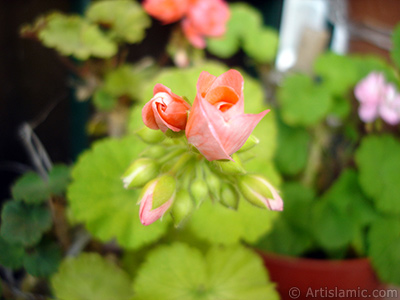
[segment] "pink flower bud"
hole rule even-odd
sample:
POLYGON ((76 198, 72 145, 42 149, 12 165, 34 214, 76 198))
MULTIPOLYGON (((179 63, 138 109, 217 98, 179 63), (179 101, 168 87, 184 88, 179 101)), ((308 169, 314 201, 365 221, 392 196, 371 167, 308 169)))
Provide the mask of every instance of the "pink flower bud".
POLYGON ((165 133, 169 129, 175 132, 178 132, 185 129, 187 118, 187 113, 190 108, 190 106, 183 98, 172 93, 170 89, 161 84, 157 84, 154 88, 153 94, 154 94, 153 98, 145 105, 142 111, 142 118, 145 125, 151 129, 157 130, 158 129, 165 133))
POLYGON ((243 85, 243 78, 239 72, 235 70, 231 70, 218 77, 218 78, 206 72, 202 72, 197 83, 197 94, 192 108, 190 112, 186 128, 186 135, 189 143, 195 146, 209 161, 221 159, 231 159, 231 155, 241 148, 248 138, 259 121, 267 114, 269 110, 256 114, 244 114, 243 85))

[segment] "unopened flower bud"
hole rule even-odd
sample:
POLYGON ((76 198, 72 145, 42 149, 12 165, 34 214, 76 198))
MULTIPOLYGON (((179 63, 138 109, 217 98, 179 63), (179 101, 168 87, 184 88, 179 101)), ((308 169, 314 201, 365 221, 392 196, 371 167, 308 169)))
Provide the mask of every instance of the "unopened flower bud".
POLYGON ((217 201, 219 200, 220 190, 221 183, 219 177, 215 174, 208 168, 206 167, 204 170, 205 179, 210 195, 213 199, 217 201))
POLYGON ((236 210, 238 207, 239 199, 240 197, 238 192, 234 186, 228 183, 223 183, 221 187, 220 194, 220 203, 227 207, 236 210))
POLYGON ((157 159, 162 157, 165 155, 167 151, 166 147, 159 145, 152 145, 145 149, 141 155, 142 156, 150 158, 157 159))
POLYGON ((235 154, 233 154, 232 157, 235 160, 216 160, 212 162, 212 163, 218 172, 229 175, 241 175, 246 173, 246 172, 241 163, 239 157, 235 154))
POLYGON ((253 175, 246 175, 239 177, 238 184, 240 191, 246 200, 247 200, 254 205, 262 208, 266 207, 271 210, 276 210, 280 211, 283 210, 283 202, 277 191, 263 176, 257 175, 251 174, 253 175))
POLYGON ((189 194, 185 189, 180 189, 182 190, 178 191, 174 201, 174 204, 171 211, 172 216, 174 221, 175 227, 179 227, 181 225, 187 220, 194 208, 194 204, 189 194))
POLYGON ((201 205, 203 201, 207 198, 208 194, 208 187, 203 177, 199 178, 196 177, 191 183, 189 187, 190 194, 195 203, 197 208, 201 205))
POLYGON ((143 128, 137 131, 136 132, 136 133, 139 137, 142 140, 146 143, 151 144, 155 144, 159 143, 164 140, 165 136, 162 132, 154 130, 151 129, 147 127, 143 127, 143 128))
POLYGON ((139 200, 140 203, 139 216, 141 223, 146 226, 151 224, 162 217, 166 213, 168 212, 172 205, 174 201, 175 197, 175 180, 168 175, 165 175, 155 179, 147 184, 143 189, 142 193, 139 200), (171 186, 167 185, 171 184, 171 186))
POLYGON ((238 151, 239 152, 244 152, 249 150, 258 144, 259 144, 259 139, 253 135, 250 135, 250 136, 245 143, 238 151))
POLYGON ((147 158, 140 158, 133 162, 124 174, 123 177, 124 188, 135 188, 144 186, 148 182, 154 178, 158 175, 159 169, 158 164, 153 159, 147 158))

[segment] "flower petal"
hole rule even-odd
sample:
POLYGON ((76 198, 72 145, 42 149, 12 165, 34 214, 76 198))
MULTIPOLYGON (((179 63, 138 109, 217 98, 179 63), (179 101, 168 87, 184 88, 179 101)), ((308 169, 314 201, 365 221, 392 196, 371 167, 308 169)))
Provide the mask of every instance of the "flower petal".
POLYGON ((152 108, 154 100, 146 103, 142 110, 142 118, 145 125, 151 129, 155 130, 159 129, 155 117, 154 118, 153 108, 152 108))
POLYGON ((201 72, 201 73, 197 82, 197 92, 203 97, 205 97, 208 91, 217 78, 217 77, 205 71, 201 72))
POLYGON ((204 38, 196 29, 192 24, 189 19, 184 19, 182 22, 182 28, 185 35, 191 44, 195 47, 200 49, 204 49, 206 45, 204 38))
POLYGON ((232 69, 228 71, 219 76, 213 83, 210 89, 212 89, 219 86, 228 86, 234 89, 234 90, 238 95, 242 95, 243 91, 244 81, 242 75, 236 70, 232 69))

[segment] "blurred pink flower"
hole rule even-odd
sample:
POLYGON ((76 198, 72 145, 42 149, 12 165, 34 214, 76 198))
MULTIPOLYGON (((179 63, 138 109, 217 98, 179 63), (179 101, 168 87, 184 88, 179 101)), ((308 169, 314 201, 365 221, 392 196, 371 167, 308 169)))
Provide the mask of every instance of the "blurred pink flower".
POLYGON ((228 4, 222 0, 195 0, 189 8, 187 15, 182 24, 184 33, 190 42, 197 48, 205 48, 205 42, 204 37, 218 37, 224 35, 226 28, 226 24, 230 16, 228 4))
POLYGON ((140 200, 139 217, 142 224, 146 226, 152 224, 163 216, 169 209, 173 203, 175 194, 172 195, 171 198, 158 208, 152 209, 153 203, 153 193, 158 181, 155 180, 147 186, 145 191, 143 195, 140 200))
POLYGON ((188 9, 191 0, 145 0, 143 3, 143 7, 148 14, 162 21, 166 24, 170 23, 175 22, 183 18, 188 9))
POLYGON ((354 92, 356 97, 360 104, 358 112, 361 120, 365 122, 372 122, 379 116, 388 124, 394 125, 400 122, 400 96, 397 92, 393 84, 387 83, 383 74, 384 73, 372 72, 356 85, 354 92))
POLYGON ((148 14, 164 22, 165 24, 175 22, 182 19, 182 28, 185 35, 192 45, 197 48, 205 48, 205 37, 218 37, 224 35, 226 28, 226 24, 230 16, 228 4, 223 0, 145 0, 143 6, 148 14))
POLYGON ((142 108, 142 118, 145 125, 150 128, 155 130, 159 129, 164 132, 170 129, 175 132, 178 132, 185 129, 187 118, 187 113, 190 109, 190 105, 181 97, 171 92, 169 88, 161 84, 156 84, 153 91, 153 98, 142 108))
POLYGON ((267 114, 269 110, 256 114, 244 114, 243 82, 243 78, 239 72, 235 70, 230 70, 217 78, 207 72, 202 72, 197 83, 197 94, 193 105, 190 112, 186 128, 186 135, 189 143, 195 146, 209 161, 223 159, 227 159, 232 160, 230 156, 242 147, 259 121, 267 114))

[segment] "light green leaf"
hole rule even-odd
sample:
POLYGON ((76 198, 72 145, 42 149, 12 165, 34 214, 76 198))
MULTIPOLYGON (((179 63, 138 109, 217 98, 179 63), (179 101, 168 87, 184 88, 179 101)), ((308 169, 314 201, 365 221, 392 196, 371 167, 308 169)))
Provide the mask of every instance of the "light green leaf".
POLYGON ((384 135, 380 136, 369 136, 363 139, 360 146, 356 152, 356 161, 359 168, 359 181, 364 192, 373 199, 378 210, 390 214, 400 214, 400 207, 398 203, 400 192, 400 142, 389 135, 384 135))
POLYGON ((107 92, 102 88, 98 89, 97 89, 93 96, 93 103, 98 110, 103 111, 110 111, 116 106, 117 102, 117 101, 116 97, 112 95, 107 92))
POLYGON ((143 300, 147 299, 158 300, 194 300, 198 299, 209 300, 229 299, 234 300, 260 300, 279 299, 273 285, 269 283, 267 274, 260 258, 252 251, 242 247, 224 248, 215 247, 209 250, 205 257, 196 249, 183 244, 175 243, 175 244, 159 248, 148 255, 146 263, 140 269, 134 284, 136 295, 135 300, 143 300))
POLYGON ((117 50, 116 44, 109 40, 96 25, 88 23, 86 20, 76 15, 71 15, 67 16, 60 13, 53 13, 46 17, 46 25, 38 34, 39 38, 45 46, 52 48, 58 51, 63 55, 69 56, 71 55, 81 60, 85 60, 92 56, 100 58, 109 58, 116 54, 117 50))
POLYGON ((393 61, 397 66, 397 68, 400 68, 400 24, 399 24, 394 28, 392 36, 393 47, 390 53, 391 57, 391 58, 393 61))
POLYGON ((27 272, 31 275, 37 277, 47 277, 56 272, 61 261, 62 257, 61 250, 57 244, 43 244, 36 247, 25 254, 24 259, 24 266, 27 272))
POLYGON ((136 43, 141 41, 145 35, 145 29, 151 25, 150 19, 137 1, 120 0, 116 0, 114 1, 103 1, 95 2, 90 6, 86 12, 86 15, 88 19, 105 27, 111 31, 110 33, 112 37, 116 38, 118 40, 125 41, 129 43, 136 43))
POLYGON ((135 101, 140 96, 142 88, 142 77, 140 74, 140 72, 131 65, 125 64, 107 73, 104 80, 104 85, 102 89, 103 91, 113 97, 128 96, 135 101))
POLYGON ((44 232, 50 229, 52 222, 51 214, 49 208, 35 205, 29 205, 22 202, 10 201, 4 205, 2 212, 1 235, 6 241, 12 244, 19 244, 25 246, 32 246, 38 242, 44 232))
POLYGON ((21 200, 29 204, 36 204, 44 202, 50 198, 50 192, 47 184, 37 173, 33 172, 28 172, 18 179, 16 183, 12 187, 12 195, 15 200, 21 200))
POLYGON ((68 199, 75 220, 84 222, 91 233, 100 240, 107 241, 115 237, 120 245, 129 248, 136 249, 157 240, 165 233, 169 219, 165 218, 149 226, 144 226, 140 223, 138 202, 140 190, 124 190, 121 177, 132 162, 138 158, 140 152, 144 149, 145 145, 139 138, 133 136, 120 140, 108 139, 95 143, 92 148, 81 155, 72 172, 73 181, 68 190, 68 199))
POLYGON ((207 44, 207 49, 213 54, 220 57, 225 58, 231 57, 233 55, 242 47, 246 54, 257 62, 262 63, 271 63, 275 57, 278 43, 278 34, 273 28, 263 27, 262 16, 258 10, 245 3, 236 3, 230 5, 231 16, 227 24, 227 29, 224 35, 219 38, 209 38, 207 44))
POLYGON ((84 253, 77 257, 69 257, 62 262, 57 273, 51 279, 51 283, 55 295, 57 299, 80 300, 87 300, 91 299, 102 300, 128 300, 132 298, 133 293, 128 275, 111 262, 106 260, 99 255, 94 253, 84 253))
POLYGON ((322 85, 338 96, 342 96, 346 95, 350 87, 354 85, 359 79, 357 65, 351 56, 339 55, 331 52, 327 52, 317 58, 314 66, 314 70, 317 75, 321 76, 322 80, 322 85))
POLYGON ((331 107, 332 100, 329 91, 321 86, 316 85, 308 76, 300 74, 296 74, 285 78, 281 87, 278 92, 278 97, 281 107, 283 120, 289 125, 311 126, 316 124, 325 118, 331 107))
POLYGON ((4 239, 0 236, 0 265, 2 265, 8 268, 15 269, 17 269, 21 267, 23 262, 24 253, 24 249, 22 246, 15 244, 11 244, 9 243, 4 239))
POLYGON ((240 200, 238 209, 237 211, 227 208, 219 203, 213 203, 207 198, 203 203, 200 208, 194 211, 187 225, 193 233, 199 237, 212 243, 218 243, 226 245, 237 243, 242 240, 250 243, 254 243, 263 235, 271 229, 273 222, 277 216, 277 213, 265 209, 261 209, 252 205, 243 199, 240 200))
POLYGON ((310 136, 307 130, 297 127, 290 127, 286 125, 282 122, 278 122, 278 148, 276 152, 275 160, 277 167, 283 174, 290 175, 295 175, 302 171, 305 166, 307 162, 309 150, 310 136))
POLYGON ((372 264, 382 282, 400 285, 400 220, 397 218, 392 218, 384 217, 386 218, 381 218, 374 222, 369 233, 370 256, 372 264))

